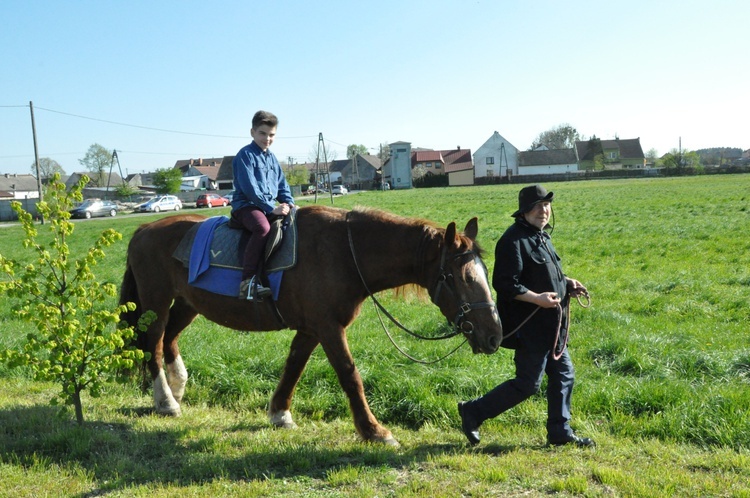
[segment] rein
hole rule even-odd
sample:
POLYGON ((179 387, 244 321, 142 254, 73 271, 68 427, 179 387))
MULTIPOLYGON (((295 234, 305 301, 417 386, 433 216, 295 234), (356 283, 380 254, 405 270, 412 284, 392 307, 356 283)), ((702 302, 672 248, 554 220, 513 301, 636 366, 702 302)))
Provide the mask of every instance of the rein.
MULTIPOLYGON (((454 353, 467 342, 467 338, 452 350, 443 356, 431 361, 417 359, 406 352, 396 343, 383 320, 380 312, 382 311, 393 324, 413 337, 424 340, 442 340, 454 337, 462 333, 467 336, 473 333, 473 324, 466 319, 466 314, 474 309, 486 308, 495 306, 494 302, 472 303, 459 303, 459 310, 452 324, 452 330, 447 334, 435 337, 427 337, 412 331, 402 324, 381 304, 370 290, 364 278, 358 262, 354 246, 349 219, 351 212, 347 212, 346 217, 346 223, 349 246, 358 275, 368 295, 375 305, 380 323, 393 346, 404 356, 417 363, 428 365, 441 361, 454 353), (463 326, 468 323, 469 329, 463 326)), ((444 246, 442 250, 440 266, 440 274, 436 282, 434 298, 430 292, 433 303, 437 300, 443 286, 459 300, 451 288, 453 284, 447 284, 448 278, 453 278, 452 274, 446 272, 444 268, 448 249, 444 246)), ((472 251, 467 251, 451 257, 451 260, 470 254, 476 254, 472 251)))

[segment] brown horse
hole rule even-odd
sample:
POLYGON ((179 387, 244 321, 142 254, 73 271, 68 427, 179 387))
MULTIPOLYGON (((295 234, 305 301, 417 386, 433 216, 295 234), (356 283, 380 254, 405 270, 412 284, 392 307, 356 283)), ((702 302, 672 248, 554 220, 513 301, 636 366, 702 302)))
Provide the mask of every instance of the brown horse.
POLYGON ((320 206, 310 206, 298 209, 298 264, 285 272, 275 311, 270 301, 253 302, 211 293, 188 284, 188 270, 171 255, 189 228, 206 219, 197 215, 172 216, 138 227, 129 244, 126 270, 121 288, 120 303, 134 302, 138 308, 124 317, 133 326, 144 312, 151 309, 157 316, 141 339, 145 350, 151 354, 148 367, 153 380, 156 413, 178 416, 188 376, 177 344, 179 334, 200 314, 221 325, 242 331, 267 331, 287 328, 296 330, 279 384, 272 396, 268 412, 271 423, 280 427, 295 427, 290 410, 295 387, 314 349, 321 344, 349 401, 356 429, 363 440, 398 445, 391 432, 380 424, 369 409, 361 378, 348 348, 346 329, 357 316, 368 294, 412 284, 425 288, 444 316, 467 337, 474 352, 490 354, 497 350, 502 337, 502 328, 492 297, 487 275, 475 241, 478 229, 476 217, 470 220, 463 233, 457 232, 455 222, 442 229, 424 220, 410 219, 375 210, 347 210, 320 206))

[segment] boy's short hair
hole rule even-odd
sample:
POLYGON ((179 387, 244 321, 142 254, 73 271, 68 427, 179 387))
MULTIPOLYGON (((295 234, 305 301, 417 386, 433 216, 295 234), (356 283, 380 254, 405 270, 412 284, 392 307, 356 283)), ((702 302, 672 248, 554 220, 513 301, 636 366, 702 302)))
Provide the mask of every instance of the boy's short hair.
POLYGON ((272 127, 278 127, 278 118, 272 113, 265 111, 261 110, 256 112, 252 120, 252 128, 256 130, 259 126, 266 125, 272 127))

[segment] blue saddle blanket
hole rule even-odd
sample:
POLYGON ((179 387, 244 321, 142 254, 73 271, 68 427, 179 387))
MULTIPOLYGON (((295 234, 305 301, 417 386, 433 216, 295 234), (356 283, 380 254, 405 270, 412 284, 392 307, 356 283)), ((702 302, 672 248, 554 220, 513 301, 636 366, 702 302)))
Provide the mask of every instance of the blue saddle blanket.
MULTIPOLYGON (((188 270, 188 284, 218 294, 237 297, 241 280, 244 249, 249 238, 249 233, 243 229, 230 228, 227 216, 216 216, 199 223, 189 230, 173 254, 188 270)), ((264 272, 270 285, 274 301, 278 300, 279 293, 284 270, 291 268, 296 264, 297 250, 296 209, 289 216, 272 221, 264 258, 264 272)))

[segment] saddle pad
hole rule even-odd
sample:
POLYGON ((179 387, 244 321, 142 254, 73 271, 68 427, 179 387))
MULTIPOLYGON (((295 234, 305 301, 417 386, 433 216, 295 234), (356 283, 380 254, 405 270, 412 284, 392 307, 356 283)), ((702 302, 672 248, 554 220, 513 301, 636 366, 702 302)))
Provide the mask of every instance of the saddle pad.
MULTIPOLYGON (((246 230, 231 228, 227 225, 229 220, 226 216, 216 216, 196 224, 183 238, 174 252, 173 257, 181 262, 189 271, 188 282, 192 285, 225 295, 236 295, 239 285, 244 249, 250 236, 246 230)), ((272 221, 265 254, 264 272, 269 276, 274 292, 274 299, 278 298, 278 288, 281 278, 281 272, 296 265, 297 251, 296 209, 286 217, 272 221)))

